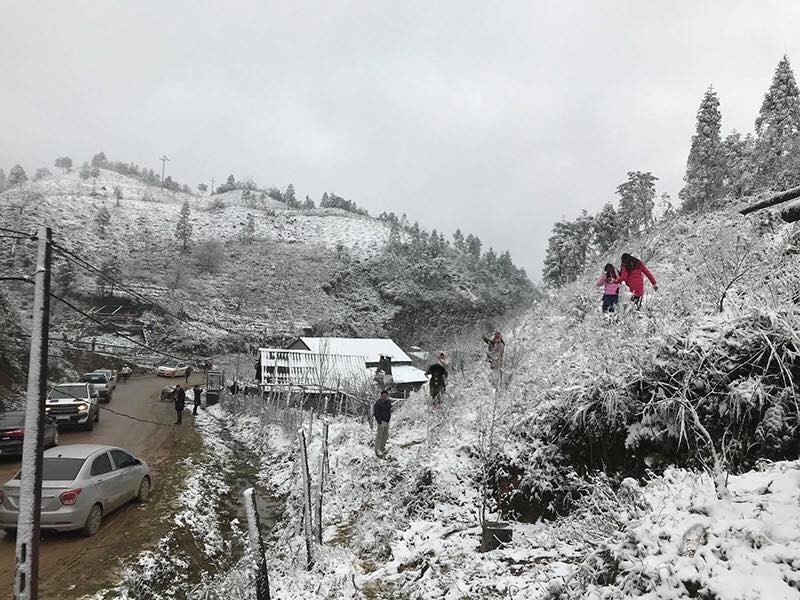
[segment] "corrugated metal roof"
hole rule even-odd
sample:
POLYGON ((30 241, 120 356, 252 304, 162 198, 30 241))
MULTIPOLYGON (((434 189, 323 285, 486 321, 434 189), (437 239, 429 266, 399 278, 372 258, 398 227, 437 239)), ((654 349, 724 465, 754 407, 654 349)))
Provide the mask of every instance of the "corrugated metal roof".
POLYGON ((363 355, 368 363, 378 363, 381 354, 392 357, 392 363, 411 363, 412 359, 391 339, 371 338, 308 337, 301 337, 300 340, 308 347, 311 352, 344 355, 363 355))
POLYGON ((261 356, 262 384, 284 385, 289 384, 303 386, 321 386, 327 389, 337 389, 340 385, 357 383, 371 378, 373 371, 367 368, 364 356, 352 355, 323 354, 302 350, 270 349, 261 348, 260 352, 261 356))
POLYGON ((424 383, 428 381, 424 371, 409 365, 392 366, 392 379, 397 384, 424 383))

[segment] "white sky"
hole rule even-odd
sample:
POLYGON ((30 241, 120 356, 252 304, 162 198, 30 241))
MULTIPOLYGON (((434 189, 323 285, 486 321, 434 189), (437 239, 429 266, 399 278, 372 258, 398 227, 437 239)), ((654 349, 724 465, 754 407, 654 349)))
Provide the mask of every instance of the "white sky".
POLYGON ((300 198, 332 190, 376 214, 389 209, 449 234, 458 227, 500 250, 506 250, 538 280, 547 237, 555 220, 599 209, 630 170, 650 170, 660 178, 658 190, 678 194, 699 99, 711 82, 720 94, 724 129, 750 130, 776 64, 784 53, 800 65, 800 2, 778 2, 606 0, 534 2, 398 1, 324 2, 58 2, 4 2, 0 29, 0 166, 6 170, 18 161, 30 172, 66 153, 79 163, 101 149, 112 159, 131 161, 157 169, 161 152, 171 157, 167 173, 190 186, 234 173, 238 180, 250 176, 263 185, 295 185, 300 198))

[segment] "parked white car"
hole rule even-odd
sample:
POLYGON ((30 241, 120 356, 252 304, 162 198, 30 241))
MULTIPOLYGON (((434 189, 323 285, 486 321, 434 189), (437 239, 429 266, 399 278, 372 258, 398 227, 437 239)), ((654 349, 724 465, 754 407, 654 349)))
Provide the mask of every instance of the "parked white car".
MULTIPOLYGON (((152 485, 152 474, 147 464, 121 448, 111 446, 88 444, 75 444, 52 448, 44 452, 42 493, 41 528, 61 531, 80 530, 86 535, 94 535, 99 529, 104 516, 133 500, 144 502, 148 499, 152 485)), ((10 531, 17 529, 21 475, 21 471, 0 488, 0 528, 10 531)))
POLYGON ((99 393, 94 384, 85 382, 73 383, 58 384, 52 387, 48 395, 45 405, 46 414, 53 418, 59 427, 67 425, 76 425, 90 431, 99 420, 99 393))
POLYGON ((183 363, 178 363, 174 365, 164 366, 158 366, 156 373, 158 376, 171 377, 181 377, 185 376, 186 372, 190 367, 190 365, 183 363))

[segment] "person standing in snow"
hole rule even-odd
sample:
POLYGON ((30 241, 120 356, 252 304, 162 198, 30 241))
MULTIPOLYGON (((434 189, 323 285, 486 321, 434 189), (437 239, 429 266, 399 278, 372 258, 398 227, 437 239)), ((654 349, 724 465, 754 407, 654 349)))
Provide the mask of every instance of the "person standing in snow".
POLYGON ((505 348, 505 343, 500 332, 495 332, 492 338, 483 335, 483 340, 488 346, 487 359, 492 370, 502 368, 503 364, 503 359, 505 348))
POLYGON ((187 383, 188 385, 189 378, 192 371, 192 367, 191 366, 187 366, 185 373, 185 383, 187 383))
POLYGON ((430 379, 429 388, 434 407, 440 404, 442 396, 446 390, 448 372, 446 368, 447 362, 447 357, 444 352, 440 352, 437 358, 437 362, 429 366, 425 373, 430 379))
POLYGON ((176 420, 175 424, 178 425, 182 424, 182 419, 183 413, 185 406, 185 399, 186 397, 185 390, 178 384, 175 389, 175 398, 174 405, 176 412, 176 420))
POLYGON ((385 456, 385 446, 388 439, 389 431, 389 423, 391 416, 391 402, 388 391, 384 389, 380 393, 379 399, 375 403, 373 409, 373 413, 377 423, 377 427, 375 445, 375 453, 379 458, 385 456))
POLYGON ((631 300, 636 306, 638 310, 641 306, 642 299, 645 293, 644 286, 644 279, 645 275, 649 279, 654 291, 659 290, 654 276, 643 262, 637 258, 627 253, 623 253, 621 259, 621 265, 619 274, 615 281, 618 283, 626 283, 632 294, 631 300))
POLYGON ((617 282, 618 273, 612 264, 609 263, 604 266, 604 273, 596 280, 596 287, 604 289, 604 294, 602 300, 602 313, 614 312, 619 299, 619 288, 621 284, 617 282))
POLYGON ((194 405, 193 408, 193 416, 196 416, 199 407, 201 403, 201 397, 202 391, 198 383, 193 386, 194 405))

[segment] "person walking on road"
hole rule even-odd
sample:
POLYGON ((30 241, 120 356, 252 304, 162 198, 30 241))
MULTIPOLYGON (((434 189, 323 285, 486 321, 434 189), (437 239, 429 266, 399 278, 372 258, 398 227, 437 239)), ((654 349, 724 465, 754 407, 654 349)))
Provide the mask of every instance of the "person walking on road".
POLYGON ((433 402, 434 407, 438 406, 446 389, 448 374, 446 367, 447 363, 447 357, 444 352, 440 352, 437 358, 437 362, 429 366, 425 373, 430 379, 429 389, 431 398, 433 402))
POLYGON ((192 367, 191 366, 187 366, 185 373, 185 383, 187 383, 188 385, 190 375, 192 371, 192 367))
POLYGON ((175 391, 175 399, 174 404, 176 412, 176 420, 175 425, 179 425, 182 424, 182 419, 183 413, 185 406, 185 401, 186 397, 185 390, 179 385, 177 385, 175 391))
POLYGON ((202 390, 199 385, 200 384, 195 384, 193 387, 194 402, 193 411, 193 416, 197 415, 198 408, 201 403, 201 398, 202 390))
POLYGON ((373 409, 373 413, 377 423, 377 428, 375 444, 375 454, 380 458, 385 457, 385 446, 388 439, 389 431, 389 423, 391 416, 391 401, 389 397, 388 391, 384 389, 380 393, 379 399, 375 403, 373 409))

